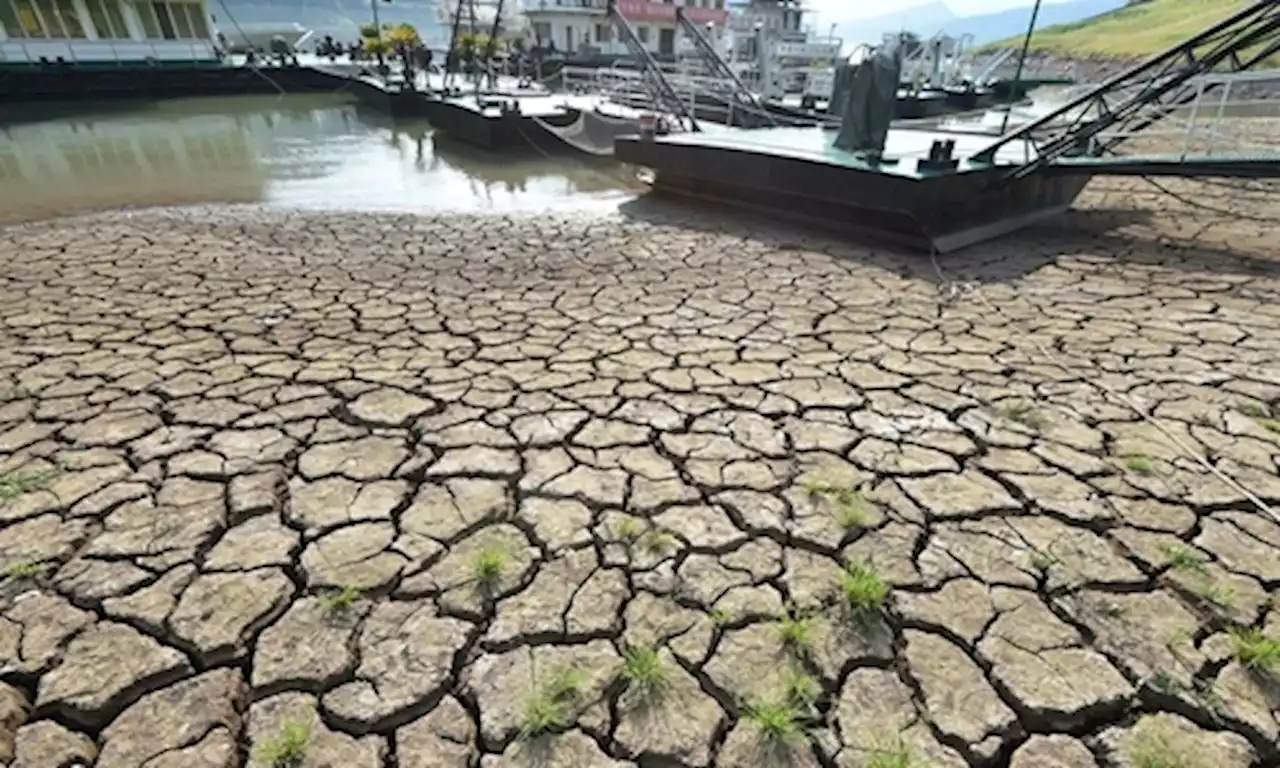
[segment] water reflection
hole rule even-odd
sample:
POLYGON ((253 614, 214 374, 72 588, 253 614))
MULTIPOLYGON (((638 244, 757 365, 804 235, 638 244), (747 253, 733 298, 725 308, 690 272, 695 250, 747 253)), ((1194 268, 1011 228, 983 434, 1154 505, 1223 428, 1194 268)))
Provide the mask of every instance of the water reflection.
POLYGON ((109 105, 68 115, 55 111, 25 112, 22 122, 0 127, 0 221, 26 220, 86 211, 142 206, 229 203, 256 203, 292 207, 411 212, 454 211, 575 211, 613 208, 640 189, 632 176, 619 168, 562 158, 497 156, 434 135, 425 122, 394 123, 338 96, 301 95, 177 100, 140 105, 109 105))

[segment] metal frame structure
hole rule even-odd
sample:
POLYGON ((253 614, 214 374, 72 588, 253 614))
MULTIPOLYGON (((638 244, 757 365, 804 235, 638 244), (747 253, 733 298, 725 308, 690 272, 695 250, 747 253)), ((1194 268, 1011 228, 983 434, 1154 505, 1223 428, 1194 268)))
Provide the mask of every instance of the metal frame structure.
POLYGON ((616 0, 608 0, 607 15, 630 52, 641 65, 645 82, 652 87, 655 92, 651 93, 655 105, 689 121, 690 131, 697 132, 701 130, 692 112, 687 109, 664 75, 656 61, 641 42, 629 22, 617 9, 616 0))
POLYGON ((1213 71, 1239 72, 1255 65, 1280 50, 1280 0, 1261 0, 1194 36, 1113 77, 1092 90, 1039 119, 1006 134, 971 157, 971 162, 994 164, 997 152, 1010 144, 1025 143, 1034 148, 1036 154, 1005 177, 1006 181, 1024 178, 1063 157, 1087 147, 1094 156, 1109 152, 1126 137, 1160 120, 1179 107, 1193 102, 1200 92, 1191 81, 1213 71), (1099 134, 1117 128, 1120 135, 1100 141, 1099 134))
POLYGON ((681 6, 676 6, 675 15, 678 25, 692 41, 701 59, 713 76, 727 81, 733 85, 729 97, 735 101, 742 102, 765 115, 773 125, 777 126, 777 120, 762 105, 756 95, 752 93, 719 54, 694 23, 690 21, 681 6))

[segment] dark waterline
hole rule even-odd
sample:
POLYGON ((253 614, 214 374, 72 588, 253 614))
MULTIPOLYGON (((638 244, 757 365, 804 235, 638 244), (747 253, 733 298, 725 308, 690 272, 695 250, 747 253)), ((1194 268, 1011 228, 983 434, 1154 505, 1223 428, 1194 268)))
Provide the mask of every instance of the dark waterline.
POLYGON ((500 156, 482 152, 435 134, 424 121, 396 121, 354 105, 345 96, 293 95, 202 98, 131 104, 76 105, 73 115, 65 108, 41 107, 7 115, 8 125, 0 124, 0 223, 122 208, 223 203, 251 203, 294 208, 413 212, 567 212, 612 210, 643 188, 627 168, 538 155, 500 156))

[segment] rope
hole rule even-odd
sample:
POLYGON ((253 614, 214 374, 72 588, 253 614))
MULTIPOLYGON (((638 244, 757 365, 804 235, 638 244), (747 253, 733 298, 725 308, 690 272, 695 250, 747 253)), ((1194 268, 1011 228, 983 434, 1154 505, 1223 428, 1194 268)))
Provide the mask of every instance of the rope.
MULTIPOLYGON (((230 13, 225 0, 219 0, 219 3, 225 14, 242 38, 248 43, 248 38, 243 29, 235 19, 233 14, 230 13)), ((287 94, 286 90, 282 87, 274 80, 261 71, 257 66, 249 68, 277 89, 282 97, 287 94)))

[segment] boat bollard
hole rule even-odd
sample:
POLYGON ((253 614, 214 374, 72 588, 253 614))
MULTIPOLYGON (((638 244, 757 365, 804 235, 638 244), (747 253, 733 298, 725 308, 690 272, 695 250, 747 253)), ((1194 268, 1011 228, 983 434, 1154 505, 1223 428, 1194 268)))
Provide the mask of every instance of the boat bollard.
POLYGON ((657 116, 651 113, 642 113, 639 118, 639 132, 641 140, 652 141, 656 133, 657 123, 657 116))

